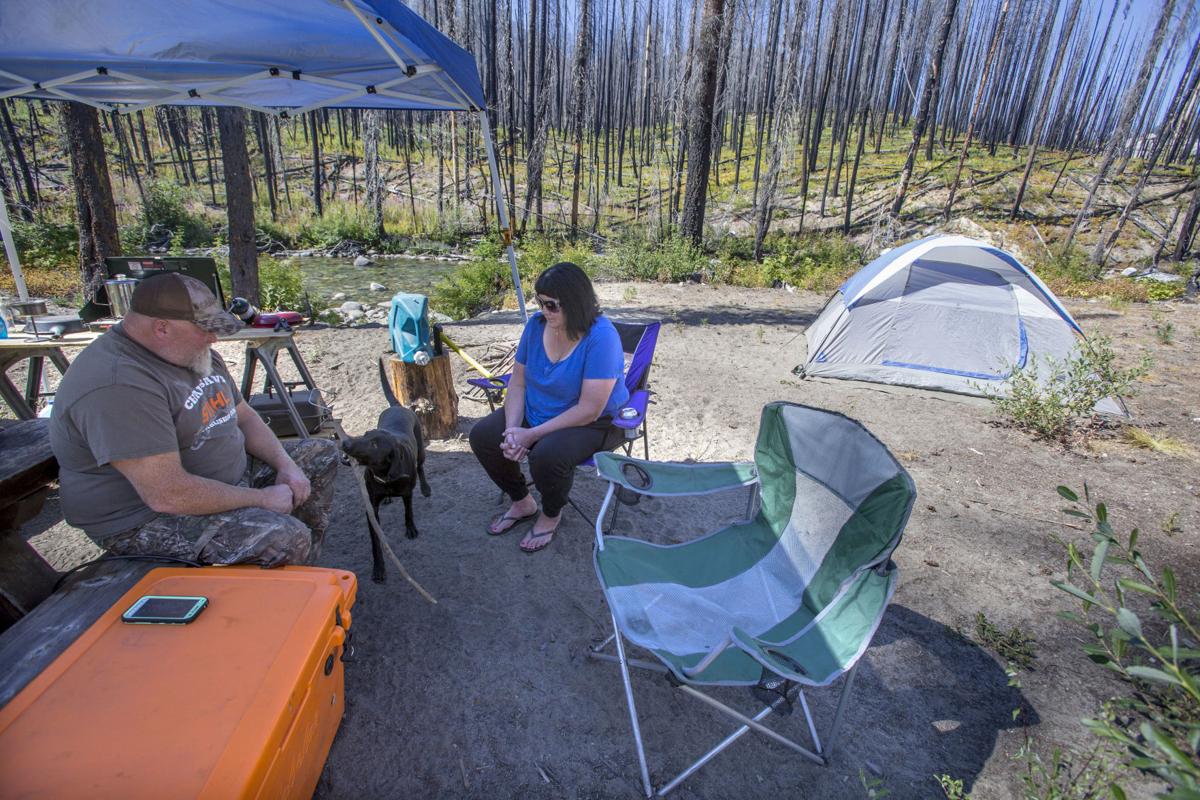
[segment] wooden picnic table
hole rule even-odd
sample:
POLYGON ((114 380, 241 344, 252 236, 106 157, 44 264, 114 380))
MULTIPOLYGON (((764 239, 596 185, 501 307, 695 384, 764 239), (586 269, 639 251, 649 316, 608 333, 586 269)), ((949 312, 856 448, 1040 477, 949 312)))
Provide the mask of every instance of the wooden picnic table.
MULTIPOLYGON (((51 339, 45 335, 38 337, 21 332, 11 332, 8 338, 0 340, 0 394, 18 419, 27 420, 36 418, 39 404, 44 361, 48 358, 64 375, 69 365, 65 350, 83 348, 95 341, 103 333, 88 331, 51 339), (29 361, 23 394, 8 376, 8 371, 22 361, 29 361)), ((249 400, 257 369, 261 364, 265 374, 263 386, 279 396, 296 430, 303 439, 309 437, 289 390, 301 384, 309 389, 317 388, 295 343, 295 330, 246 327, 234 334, 220 337, 220 341, 245 341, 246 350, 241 389, 244 396, 249 400), (276 366, 280 352, 290 356, 301 378, 298 382, 283 382, 276 366)))
POLYGON ((50 485, 58 478, 58 465, 50 446, 47 420, 29 420, 11 424, 0 430, 0 631, 23 616, 50 594, 59 575, 20 534, 20 525, 40 512, 50 485))

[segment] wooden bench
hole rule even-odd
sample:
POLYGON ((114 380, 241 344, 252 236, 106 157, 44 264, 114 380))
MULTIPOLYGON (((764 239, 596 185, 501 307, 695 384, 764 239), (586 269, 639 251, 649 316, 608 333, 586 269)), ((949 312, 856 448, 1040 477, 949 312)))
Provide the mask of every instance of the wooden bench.
POLYGON ((35 419, 9 425, 0 430, 0 630, 4 629, 27 613, 50 594, 59 574, 20 536, 20 526, 40 511, 50 486, 58 477, 58 465, 50 446, 47 420, 35 419))

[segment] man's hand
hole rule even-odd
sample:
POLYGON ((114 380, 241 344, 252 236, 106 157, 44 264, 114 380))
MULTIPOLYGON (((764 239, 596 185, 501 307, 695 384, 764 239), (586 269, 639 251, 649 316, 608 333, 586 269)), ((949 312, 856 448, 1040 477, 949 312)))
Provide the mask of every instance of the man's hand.
POLYGON ((287 485, 276 484, 259 490, 262 494, 263 499, 260 506, 268 510, 285 515, 290 514, 294 507, 294 498, 292 489, 287 485))
MULTIPOLYGON (((284 469, 278 471, 275 481, 276 486, 286 486, 290 488, 294 503, 293 508, 301 505, 307 500, 311 492, 311 485, 309 480, 294 462, 290 462, 284 469)), ((293 509, 289 509, 283 513, 288 513, 293 509)))

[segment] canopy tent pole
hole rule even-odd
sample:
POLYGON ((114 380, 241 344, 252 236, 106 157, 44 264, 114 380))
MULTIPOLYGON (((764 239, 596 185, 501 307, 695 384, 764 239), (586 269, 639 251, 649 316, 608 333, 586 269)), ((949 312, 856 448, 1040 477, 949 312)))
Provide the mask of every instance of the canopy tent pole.
POLYGON ((13 231, 7 209, 8 200, 0 192, 0 234, 3 238, 6 255, 8 259, 20 299, 25 300, 30 299, 18 258, 13 231))
POLYGON ((507 204, 497 166, 493 139, 486 109, 480 109, 479 114, 483 137, 486 144, 489 166, 493 184, 497 211, 501 232, 505 242, 518 304, 523 323, 528 320, 528 316, 513 243, 513 237, 507 210, 507 204))

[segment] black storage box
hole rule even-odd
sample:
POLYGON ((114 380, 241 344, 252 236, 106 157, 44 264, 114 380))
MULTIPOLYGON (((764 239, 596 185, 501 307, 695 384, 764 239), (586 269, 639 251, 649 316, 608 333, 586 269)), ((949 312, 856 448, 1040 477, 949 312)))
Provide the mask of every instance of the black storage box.
MULTIPOLYGON (((260 415, 277 437, 298 436, 284 402, 277 393, 253 394, 248 400, 249 405, 260 415)), ((315 388, 310 390, 297 390, 289 393, 308 434, 315 434, 323 423, 331 417, 331 408, 324 403, 320 390, 315 388)))

